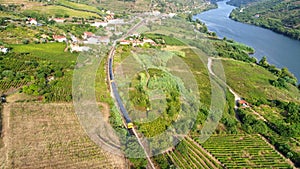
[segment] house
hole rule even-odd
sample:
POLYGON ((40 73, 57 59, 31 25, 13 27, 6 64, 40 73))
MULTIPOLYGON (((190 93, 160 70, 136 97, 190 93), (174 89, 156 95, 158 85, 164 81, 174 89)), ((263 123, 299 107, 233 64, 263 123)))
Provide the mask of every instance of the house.
POLYGON ((130 37, 134 37, 137 38, 141 35, 138 33, 134 33, 130 35, 130 37))
POLYGON ((102 43, 107 44, 111 41, 110 40, 108 36, 93 36, 91 37, 86 39, 86 41, 84 41, 84 44, 98 44, 102 43))
POLYGON ((46 80, 48 82, 50 82, 56 79, 55 78, 54 76, 48 76, 46 80))
POLYGON ((105 18, 106 22, 107 21, 114 19, 114 13, 106 13, 108 14, 105 18))
POLYGON ((32 18, 31 18, 28 20, 29 24, 33 25, 37 25, 38 24, 36 19, 32 18))
POLYGON ((77 43, 78 41, 78 39, 76 38, 77 37, 71 34, 70 35, 71 39, 73 43, 77 43))
POLYGON ((131 43, 131 41, 127 40, 121 40, 120 43, 120 45, 130 45, 131 43))
POLYGON ((258 18, 261 16, 258 14, 257 14, 253 17, 258 18))
POLYGON ((178 14, 174 13, 170 13, 167 15, 171 18, 172 18, 178 14))
POLYGON ((57 23, 64 23, 66 19, 62 18, 55 18, 51 20, 55 21, 57 23))
POLYGON ((9 49, 4 47, 5 46, 0 46, 0 51, 5 54, 8 53, 9 49))
POLYGON ((134 40, 132 43, 133 47, 139 46, 143 46, 144 44, 144 42, 139 40, 134 40))
POLYGON ((100 43, 98 38, 96 37, 92 37, 88 38, 84 41, 82 42, 85 44, 91 44, 95 45, 100 43))
POLYGON ((249 103, 242 99, 238 101, 239 108, 240 107, 244 107, 242 108, 246 107, 249 107, 249 103))
POLYGON ((56 41, 61 42, 66 42, 67 40, 68 39, 64 36, 57 35, 53 35, 53 39, 56 41))
POLYGON ((90 25, 93 26, 94 26, 98 28, 98 27, 103 26, 101 27, 105 27, 109 24, 106 22, 96 22, 90 25))
POLYGON ((110 42, 110 38, 107 36, 100 36, 102 37, 98 37, 99 39, 100 44, 101 43, 108 44, 110 42))
POLYGON ((112 20, 108 20, 108 24, 124 24, 124 22, 125 24, 124 19, 110 19, 112 20))
POLYGON ((144 38, 143 41, 144 43, 148 43, 152 45, 156 45, 156 44, 152 39, 144 38))
POLYGON ((86 39, 93 37, 95 35, 91 32, 84 32, 83 38, 86 39))
POLYGON ((80 52, 89 51, 91 48, 84 46, 80 46, 77 44, 72 44, 70 45, 71 51, 70 49, 71 53, 76 52, 80 52))

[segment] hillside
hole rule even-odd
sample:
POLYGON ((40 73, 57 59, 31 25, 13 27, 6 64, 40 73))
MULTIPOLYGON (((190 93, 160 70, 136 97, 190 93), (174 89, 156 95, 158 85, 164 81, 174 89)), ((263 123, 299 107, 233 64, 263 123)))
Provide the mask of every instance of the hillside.
POLYGON ((241 9, 241 8, 234 9, 230 15, 230 17, 234 20, 246 23, 252 24, 266 28, 285 35, 290 37, 296 39, 300 40, 300 19, 299 15, 300 9, 300 1, 296 0, 280 1, 282 0, 265 0, 247 5, 241 9))
POLYGON ((238 7, 243 7, 244 6, 252 3, 262 1, 260 0, 231 0, 227 2, 227 4, 238 7))
POLYGON ((156 168, 196 168, 289 168, 300 165, 299 137, 300 133, 300 94, 297 80, 286 68, 280 69, 268 63, 265 57, 259 62, 248 54, 255 53, 253 48, 226 38, 219 39, 215 33, 209 31, 205 24, 198 20, 192 20, 193 13, 215 7, 212 4, 185 0, 164 1, 160 0, 81 0, 79 4, 77 0, 0 0, 0 47, 4 52, 0 52, 0 96, 7 98, 7 102, 0 105, 0 168, 144 168, 153 162, 156 168), (108 144, 125 152, 120 156, 113 155, 113 150, 106 152, 108 144), (142 147, 131 137, 150 138, 142 147), (145 160, 141 147, 150 152, 152 160, 145 160), (116 131, 117 136, 109 132, 110 126, 116 131), (115 138, 121 145, 115 145, 115 138), (120 101, 125 105, 121 110, 120 101), (124 116, 124 108, 129 114, 124 116), (100 145, 99 139, 106 143, 100 145), (239 103, 242 99, 246 106, 239 103), (172 144, 183 139, 179 144, 172 144))

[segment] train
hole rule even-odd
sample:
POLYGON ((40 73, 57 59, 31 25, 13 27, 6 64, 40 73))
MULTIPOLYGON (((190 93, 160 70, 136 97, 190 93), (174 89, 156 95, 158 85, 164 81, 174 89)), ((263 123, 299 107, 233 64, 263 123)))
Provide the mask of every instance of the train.
POLYGON ((130 118, 128 113, 125 107, 124 106, 120 96, 118 92, 117 87, 114 81, 113 71, 112 66, 113 63, 112 58, 109 58, 109 76, 113 93, 114 94, 119 108, 126 122, 127 126, 127 128, 130 134, 133 134, 133 124, 131 118, 130 118))

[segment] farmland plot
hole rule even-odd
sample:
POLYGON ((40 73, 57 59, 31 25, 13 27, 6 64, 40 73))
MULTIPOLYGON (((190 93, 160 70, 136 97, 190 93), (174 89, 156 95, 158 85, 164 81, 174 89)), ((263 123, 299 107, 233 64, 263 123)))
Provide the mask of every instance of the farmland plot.
POLYGON ((124 159, 121 157, 115 156, 106 152, 100 148, 93 142, 89 138, 81 128, 76 118, 72 104, 66 104, 62 103, 58 104, 22 103, 13 103, 15 104, 6 105, 4 109, 4 117, 6 121, 5 126, 4 142, 6 151, 6 168, 124 168, 125 164, 124 159))

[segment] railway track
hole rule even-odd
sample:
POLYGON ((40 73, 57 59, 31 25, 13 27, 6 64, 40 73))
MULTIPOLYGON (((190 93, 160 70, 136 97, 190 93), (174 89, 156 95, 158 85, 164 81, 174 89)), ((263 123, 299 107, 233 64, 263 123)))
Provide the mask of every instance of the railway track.
POLYGON ((138 142, 143 149, 145 153, 148 162, 148 166, 147 168, 155 169, 155 167, 152 161, 146 148, 143 144, 137 133, 134 128, 132 121, 126 109, 118 92, 117 86, 116 85, 114 81, 113 66, 113 59, 115 52, 116 47, 116 43, 118 40, 126 38, 128 36, 134 32, 134 31, 145 23, 147 22, 144 19, 142 20, 131 28, 128 32, 119 39, 114 41, 108 56, 107 73, 107 80, 108 80, 111 91, 111 94, 115 101, 117 106, 118 106, 120 112, 123 117, 123 123, 129 131, 132 134, 136 137, 138 142))

